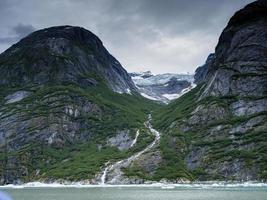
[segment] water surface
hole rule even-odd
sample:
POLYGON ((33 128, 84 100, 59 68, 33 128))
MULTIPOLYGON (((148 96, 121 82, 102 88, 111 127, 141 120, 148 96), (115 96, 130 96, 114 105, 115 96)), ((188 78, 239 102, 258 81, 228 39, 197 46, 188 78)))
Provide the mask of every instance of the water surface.
POLYGON ((93 188, 87 188, 1 188, 0 190, 4 191, 8 193, 12 196, 14 200, 267 200, 267 187, 238 187, 222 188, 224 187, 216 188, 200 188, 196 187, 190 188, 186 188, 176 187, 172 188, 150 187, 99 187, 93 188))

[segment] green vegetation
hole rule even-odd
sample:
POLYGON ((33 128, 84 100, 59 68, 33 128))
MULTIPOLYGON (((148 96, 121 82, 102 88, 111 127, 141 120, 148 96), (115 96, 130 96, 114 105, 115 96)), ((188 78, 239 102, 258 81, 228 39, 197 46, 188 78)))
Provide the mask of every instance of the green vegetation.
POLYGON ((193 180, 194 178, 190 171, 187 169, 184 161, 187 145, 190 141, 190 134, 184 134, 175 129, 176 124, 186 116, 188 116, 193 110, 196 103, 197 94, 200 90, 200 86, 166 106, 158 109, 153 112, 153 124, 156 129, 160 130, 162 134, 159 149, 161 153, 162 157, 162 161, 153 174, 149 174, 143 170, 138 166, 135 165, 128 168, 124 169, 125 174, 130 177, 137 177, 148 180, 159 181, 162 179, 166 179, 174 181, 181 179, 193 180), (172 127, 170 130, 170 125, 172 127))
POLYGON ((162 137, 162 139, 160 143, 160 149, 162 153, 162 156, 163 162, 157 169, 154 176, 153 177, 154 180, 158 181, 165 178, 166 179, 175 181, 175 180, 179 179, 183 179, 192 180, 193 178, 189 171, 186 168, 184 161, 184 152, 183 154, 184 146, 184 140, 183 136, 179 137, 174 137, 166 135, 162 137))
POLYGON ((83 131, 94 133, 83 141, 73 141, 63 135, 62 136, 66 142, 64 145, 48 145, 38 140, 29 142, 31 143, 22 147, 17 151, 5 152, 3 147, 0 152, 0 173, 7 170, 13 173, 17 173, 23 168, 27 168, 27 173, 24 173, 23 180, 27 181, 37 179, 63 179, 73 180, 92 179, 96 173, 98 173, 107 161, 115 161, 129 156, 143 149, 153 141, 153 137, 145 127, 143 123, 147 120, 147 114, 162 105, 153 102, 144 98, 138 94, 120 94, 112 92, 103 82, 102 79, 94 74, 88 74, 85 76, 94 78, 98 82, 97 86, 82 88, 78 85, 71 83, 66 83, 62 85, 52 84, 36 87, 34 85, 21 88, 5 88, 0 94, 3 105, 1 109, 6 115, 2 116, 2 120, 13 115, 19 115, 21 120, 30 121, 32 125, 27 127, 27 135, 32 136, 37 135, 39 131, 46 130, 51 126, 58 126, 60 131, 62 118, 67 117, 73 122, 76 123, 88 124, 87 128, 80 129, 81 135, 83 131), (137 129, 141 130, 137 143, 134 147, 127 151, 120 151, 114 147, 106 146, 107 138, 114 136, 120 130, 129 130, 133 138, 137 129), (33 92, 30 96, 18 102, 8 104, 4 104, 4 97, 9 94, 19 90, 25 90, 33 92), (80 112, 78 116, 74 116, 66 113, 65 108, 68 106, 79 109, 83 106, 90 106, 90 112, 80 112), (16 163, 5 166, 5 161, 7 157, 9 161, 16 160, 16 163))
POLYGON ((197 104, 197 99, 201 89, 201 85, 199 85, 199 86, 193 89, 189 92, 178 99, 174 101, 165 107, 159 109, 154 112, 153 117, 153 123, 156 128, 160 130, 164 130, 168 129, 173 122, 178 122, 189 116, 189 115, 194 109, 197 104))
MULTIPOLYGON (((89 142, 66 146, 61 148, 57 147, 47 146, 42 143, 32 143, 25 146, 19 150, 8 153, 9 159, 18 159, 21 165, 17 168, 14 166, 7 170, 19 170, 22 166, 27 168, 29 173, 23 177, 25 181, 28 181, 36 179, 62 179, 74 181, 87 179, 89 180, 93 178, 96 173, 100 172, 101 168, 108 161, 114 162, 120 159, 128 157, 134 153, 140 151, 147 145, 153 141, 153 137, 146 129, 142 129, 136 145, 129 150, 121 151, 114 147, 106 146, 99 146, 95 140, 89 142), (35 173, 38 169, 38 174, 35 173)), ((0 153, 0 159, 4 160, 6 155, 4 153, 0 153)))
MULTIPOLYGON (((249 170, 252 168, 259 168, 259 177, 266 180, 266 170, 267 156, 266 141, 267 133, 265 130, 257 131, 256 127, 264 126, 265 120, 251 128, 244 133, 240 132, 230 133, 231 128, 244 126, 248 121, 257 117, 262 117, 266 120, 266 112, 238 117, 231 114, 229 110, 229 105, 234 102, 243 98, 234 96, 226 96, 221 98, 209 96, 199 100, 199 97, 202 92, 202 86, 199 86, 192 90, 167 106, 163 108, 159 108, 153 115, 154 119, 153 123, 156 128, 162 132, 162 140, 160 145, 160 149, 162 153, 163 160, 163 164, 159 166, 153 179, 158 180, 165 177, 171 180, 175 180, 179 178, 185 178, 189 180, 215 180, 213 179, 222 180, 229 179, 234 180, 238 177, 227 177, 219 171, 220 163, 233 163, 237 161, 242 162, 245 168, 249 170), (188 124, 187 121, 192 115, 191 113, 200 105, 205 106, 213 105, 222 108, 229 113, 224 119, 208 121, 206 124, 197 125, 188 124), (189 170, 186 165, 188 156, 192 151, 195 156, 199 156, 200 165, 192 170, 189 170), (206 171, 207 167, 215 172, 211 173, 206 171), (201 154, 196 153, 201 149, 201 154), (210 131, 214 129, 214 134, 210 131)), ((258 100, 251 97, 244 97, 243 100, 258 100)))
MULTIPOLYGON (((130 149, 125 151, 119 151, 116 147, 103 146, 103 148, 99 149, 94 141, 86 144, 75 145, 75 147, 70 147, 63 150, 47 149, 46 150, 43 155, 45 158, 50 157, 51 161, 47 165, 45 161, 41 163, 40 168, 41 173, 40 176, 42 178, 53 178, 73 180, 92 179, 97 172, 100 172, 101 167, 108 161, 113 162, 128 157, 133 154, 144 149, 147 145, 153 141, 153 136, 148 133, 148 130, 143 129, 141 132, 136 145, 130 149)), ((43 160, 40 156, 37 160, 43 160)))
MULTIPOLYGON (((153 126, 162 133, 160 144, 158 148, 162 157, 162 161, 153 173, 145 172, 140 166, 136 165, 123 169, 125 174, 130 177, 137 177, 149 180, 158 181, 162 179, 175 180, 181 179, 194 180, 226 180, 225 175, 219 172, 208 173, 206 169, 220 163, 231 163, 237 160, 241 161, 247 169, 257 166, 261 169, 259 177, 266 180, 267 176, 267 150, 266 146, 267 132, 263 130, 256 131, 252 129, 244 133, 229 134, 229 127, 241 125, 258 116, 266 117, 266 112, 259 113, 247 116, 237 117, 230 114, 227 118, 212 121, 202 125, 188 125, 187 121, 196 107, 200 105, 206 106, 215 105, 228 111, 229 104, 239 99, 231 96, 221 98, 215 97, 208 97, 198 100, 203 89, 201 85, 195 88, 175 101, 166 106, 161 105, 148 100, 137 94, 120 94, 112 92, 105 84, 102 78, 93 73, 84 75, 80 78, 92 78, 97 81, 97 85, 85 88, 73 83, 65 83, 61 85, 52 84, 41 87, 32 86, 1 88, 0 95, 1 110, 8 114, 2 117, 3 119, 11 115, 20 114, 22 120, 48 119, 48 125, 56 124, 61 117, 66 115, 74 122, 82 122, 91 126, 80 129, 81 133, 87 131, 94 133, 91 138, 74 144, 66 138, 66 146, 47 146, 33 142, 17 151, 9 152, 8 159, 16 158, 18 161, 17 165, 5 167, 0 165, 0 174, 5 170, 18 171, 23 165, 29 172, 25 173, 24 180, 43 179, 66 179, 74 181, 85 179, 92 179, 95 175, 107 161, 116 161, 127 157, 144 148, 154 140, 143 125, 149 112, 153 112, 153 126), (128 151, 120 151, 114 147, 106 146, 106 139, 115 135, 118 130, 129 130, 132 138, 138 128, 142 130, 136 146, 128 151), (33 94, 19 102, 4 105, 6 95, 19 90, 30 90, 33 94), (77 117, 67 114, 64 109, 67 106, 79 107, 87 101, 96 108, 88 112, 81 113, 77 117), (187 169, 187 156, 193 151, 197 151, 199 149, 203 149, 201 164, 192 170, 187 169), (211 134, 210 130, 218 126, 226 126, 219 131, 220 134, 211 134)), ((36 134, 36 130, 42 130, 48 127, 35 125, 28 128, 27 132, 30 136, 36 134)), ((5 163, 7 155, 3 150, 0 154, 0 163, 5 163)), ((233 180, 237 177, 226 177, 233 180)), ((262 123, 255 126, 260 126, 262 123)))

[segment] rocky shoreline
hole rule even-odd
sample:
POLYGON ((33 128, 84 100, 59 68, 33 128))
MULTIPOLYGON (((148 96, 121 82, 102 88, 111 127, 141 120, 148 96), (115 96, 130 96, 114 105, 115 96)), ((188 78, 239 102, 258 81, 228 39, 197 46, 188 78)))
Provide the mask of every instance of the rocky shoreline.
POLYGON ((151 181, 147 181, 142 184, 118 184, 114 185, 110 184, 90 184, 89 181, 72 182, 59 180, 58 181, 52 182, 30 182, 22 184, 15 184, 1 185, 0 188, 59 188, 63 187, 74 188, 107 187, 156 187, 165 188, 169 187, 169 189, 176 187, 180 187, 201 188, 207 188, 230 187, 267 187, 267 182, 251 181, 237 182, 239 181, 196 181, 192 182, 188 181, 174 182, 169 182, 163 181, 157 182, 151 181))

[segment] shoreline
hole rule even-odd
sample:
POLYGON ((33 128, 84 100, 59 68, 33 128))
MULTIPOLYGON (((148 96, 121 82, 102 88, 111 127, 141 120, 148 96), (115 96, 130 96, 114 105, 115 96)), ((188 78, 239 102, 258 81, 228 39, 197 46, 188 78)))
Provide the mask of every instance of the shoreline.
POLYGON ((158 188, 168 189, 181 188, 201 189, 218 188, 245 188, 249 187, 256 188, 267 188, 267 182, 248 181, 246 182, 237 182, 215 181, 205 181, 203 182, 181 183, 164 183, 156 182, 158 183, 136 184, 120 184, 116 185, 108 184, 84 184, 80 182, 61 183, 55 182, 51 183, 39 182, 30 182, 23 184, 12 184, 2 185, 1 184, 0 189, 14 189, 35 188, 104 188, 121 187, 125 187, 125 188, 129 187, 158 188))

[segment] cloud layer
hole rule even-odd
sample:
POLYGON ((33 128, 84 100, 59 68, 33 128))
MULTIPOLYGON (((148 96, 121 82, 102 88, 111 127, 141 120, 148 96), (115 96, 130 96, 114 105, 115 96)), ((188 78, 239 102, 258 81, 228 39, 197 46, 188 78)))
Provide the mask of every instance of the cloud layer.
POLYGON ((6 36, 0 37, 0 46, 1 44, 5 44, 7 45, 16 42, 30 33, 36 30, 35 29, 32 25, 27 25, 19 23, 20 24, 15 25, 11 30, 11 36, 6 36))
POLYGON ((25 1, 15 0, 0 0, 0 7, 1 26, 0 35, 0 51, 4 51, 9 46, 36 29, 44 28, 57 25, 73 25, 85 27, 99 36, 108 49, 123 65, 129 71, 139 71, 150 70, 155 73, 178 72, 193 72, 197 66, 201 65, 205 60, 209 53, 214 51, 219 35, 234 12, 243 7, 252 0, 184 0, 63 0, 49 0, 45 1, 39 0, 29 0, 25 1))

